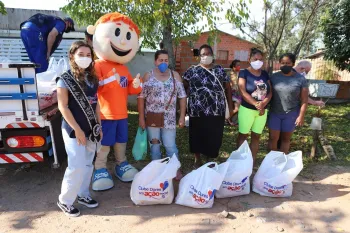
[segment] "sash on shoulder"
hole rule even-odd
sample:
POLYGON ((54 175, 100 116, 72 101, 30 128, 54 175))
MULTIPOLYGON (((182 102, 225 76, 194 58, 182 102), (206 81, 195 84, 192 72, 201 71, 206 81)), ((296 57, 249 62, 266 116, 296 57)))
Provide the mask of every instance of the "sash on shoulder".
POLYGON ((101 126, 102 125, 98 124, 96 116, 94 111, 85 93, 77 81, 70 73, 71 72, 65 72, 60 77, 63 81, 74 98, 76 102, 77 102, 84 114, 90 127, 91 132, 88 138, 91 142, 93 142, 98 143, 101 139, 100 134, 101 126))

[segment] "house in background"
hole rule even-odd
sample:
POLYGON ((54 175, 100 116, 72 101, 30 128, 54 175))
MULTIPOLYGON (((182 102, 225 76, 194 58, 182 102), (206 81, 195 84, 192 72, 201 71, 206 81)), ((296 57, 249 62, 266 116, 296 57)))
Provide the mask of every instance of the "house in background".
MULTIPOLYGON (((254 47, 258 47, 258 45, 256 44, 228 33, 219 30, 217 34, 218 40, 211 45, 214 51, 215 63, 221 65, 225 68, 229 68, 229 66, 234 59, 237 59, 241 61, 241 67, 246 69, 249 65, 248 61, 249 59, 250 49, 254 47)), ((208 44, 208 39, 210 35, 210 31, 206 31, 201 33, 199 37, 195 42, 187 38, 180 41, 179 45, 175 47, 176 61, 176 70, 182 75, 191 65, 199 64, 199 58, 193 56, 193 49, 199 49, 200 46, 204 44, 208 44)))

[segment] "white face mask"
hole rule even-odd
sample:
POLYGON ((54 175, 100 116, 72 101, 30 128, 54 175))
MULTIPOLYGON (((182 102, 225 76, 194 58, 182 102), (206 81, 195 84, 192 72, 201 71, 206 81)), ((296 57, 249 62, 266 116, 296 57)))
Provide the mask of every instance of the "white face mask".
POLYGON ((213 56, 203 56, 202 58, 201 56, 201 60, 200 63, 204 65, 208 65, 212 63, 213 61, 213 56))
POLYGON ((302 76, 306 77, 307 75, 305 71, 299 74, 303 75, 302 76))
POLYGON ((259 60, 255 61, 250 63, 252 67, 254 70, 258 70, 263 66, 263 62, 259 60))
POLYGON ((85 69, 91 64, 92 60, 90 57, 75 57, 75 62, 80 68, 85 69))

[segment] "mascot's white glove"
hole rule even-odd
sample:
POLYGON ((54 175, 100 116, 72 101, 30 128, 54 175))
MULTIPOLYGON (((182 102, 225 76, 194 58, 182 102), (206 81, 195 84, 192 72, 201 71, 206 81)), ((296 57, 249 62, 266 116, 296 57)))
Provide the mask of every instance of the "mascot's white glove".
POLYGON ((120 77, 118 73, 117 73, 115 68, 112 69, 114 70, 112 70, 116 79, 116 80, 118 83, 119 85, 120 83, 120 77))
POLYGON ((135 88, 135 89, 139 87, 140 87, 141 82, 140 79, 140 74, 138 73, 134 79, 132 85, 133 83, 133 88, 135 88))

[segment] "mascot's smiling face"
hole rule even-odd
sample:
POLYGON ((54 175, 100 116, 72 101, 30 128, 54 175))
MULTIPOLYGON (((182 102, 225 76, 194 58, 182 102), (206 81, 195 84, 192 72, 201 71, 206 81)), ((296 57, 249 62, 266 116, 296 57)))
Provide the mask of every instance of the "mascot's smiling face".
POLYGON ((137 26, 126 16, 119 13, 111 13, 103 16, 97 21, 96 26, 88 26, 88 32, 93 35, 93 47, 96 54, 99 58, 108 61, 115 62, 121 64, 125 64, 129 62, 136 54, 139 48, 139 32, 137 26))

